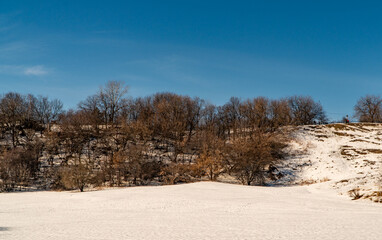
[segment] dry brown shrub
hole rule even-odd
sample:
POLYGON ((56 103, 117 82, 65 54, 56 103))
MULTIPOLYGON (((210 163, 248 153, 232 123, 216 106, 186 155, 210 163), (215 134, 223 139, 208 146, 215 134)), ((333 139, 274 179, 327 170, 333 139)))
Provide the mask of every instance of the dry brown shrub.
POLYGON ((363 197, 365 195, 360 193, 360 188, 356 187, 358 188, 354 188, 354 189, 348 191, 350 197, 352 197, 352 200, 357 200, 363 197))

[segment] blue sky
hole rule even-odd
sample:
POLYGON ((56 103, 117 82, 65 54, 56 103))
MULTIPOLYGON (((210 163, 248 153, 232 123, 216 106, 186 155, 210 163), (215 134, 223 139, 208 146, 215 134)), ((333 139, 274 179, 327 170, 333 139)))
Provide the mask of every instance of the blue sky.
POLYGON ((134 97, 143 96, 162 91, 198 96, 218 105, 224 104, 232 95, 243 99, 261 96, 276 98, 298 95, 310 95, 316 100, 321 102, 331 119, 338 119, 347 114, 352 115, 354 105, 358 98, 366 94, 381 94, 382 87, 382 2, 377 1, 155 1, 21 1, 0 0, 0 81, 1 93, 12 91, 42 95, 61 99, 67 108, 75 107, 78 102, 95 93, 99 87, 109 80, 123 80, 130 88, 129 94, 134 97))

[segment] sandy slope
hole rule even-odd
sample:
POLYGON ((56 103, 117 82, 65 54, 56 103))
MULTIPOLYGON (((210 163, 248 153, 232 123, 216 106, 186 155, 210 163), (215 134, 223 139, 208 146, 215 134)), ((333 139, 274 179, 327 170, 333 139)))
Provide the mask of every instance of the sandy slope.
POLYGON ((82 193, 60 192, 36 192, 0 194, 0 239, 381 239, 382 213, 382 205, 369 202, 356 202, 339 195, 324 184, 290 187, 253 187, 207 182, 171 186, 126 188, 82 193))

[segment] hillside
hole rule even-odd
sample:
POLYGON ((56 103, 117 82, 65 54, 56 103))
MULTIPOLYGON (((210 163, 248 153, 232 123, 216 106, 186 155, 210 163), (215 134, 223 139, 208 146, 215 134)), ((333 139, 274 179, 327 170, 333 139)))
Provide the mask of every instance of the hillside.
POLYGON ((311 125, 298 127, 293 134, 293 139, 288 149, 291 156, 279 166, 285 177, 281 179, 278 183, 285 184, 308 184, 329 181, 330 185, 341 194, 349 195, 349 191, 362 195, 364 199, 378 200, 378 194, 381 190, 382 180, 382 124, 363 124, 355 123, 353 124, 347 124, 311 125))
POLYGON ((293 137, 287 151, 290 155, 277 167, 283 176, 270 187, 247 186, 214 182, 205 182, 159 186, 133 187, 81 192, 63 192, 45 191, 4 193, 0 195, 0 239, 171 239, 346 239, 380 239, 380 227, 382 223, 382 205, 367 200, 378 201, 381 181, 382 133, 382 124, 333 124, 331 125, 314 125, 297 127, 293 132, 293 137), (358 195, 362 200, 352 201, 358 195), (349 194, 353 189, 353 195, 349 194))

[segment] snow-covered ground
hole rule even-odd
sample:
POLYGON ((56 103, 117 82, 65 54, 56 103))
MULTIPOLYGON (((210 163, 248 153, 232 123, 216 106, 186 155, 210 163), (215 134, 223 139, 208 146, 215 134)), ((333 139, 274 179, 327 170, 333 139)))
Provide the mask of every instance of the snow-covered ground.
POLYGON ((40 192, 8 193, 0 195, 0 239, 159 239, 325 239, 381 239, 382 213, 382 204, 362 201, 352 201, 348 198, 337 194, 327 183, 323 183, 306 186, 282 187, 258 187, 209 182, 167 186, 123 188, 81 193, 77 192, 40 192))
POLYGON ((282 183, 289 183, 306 184, 329 181, 331 186, 336 189, 338 193, 345 195, 349 195, 348 191, 359 188, 359 193, 363 195, 362 199, 378 200, 377 194, 382 192, 382 124, 339 124, 321 125, 301 126, 294 133, 294 139, 291 144, 289 150, 292 156, 281 164, 280 169, 286 173, 282 183))

